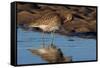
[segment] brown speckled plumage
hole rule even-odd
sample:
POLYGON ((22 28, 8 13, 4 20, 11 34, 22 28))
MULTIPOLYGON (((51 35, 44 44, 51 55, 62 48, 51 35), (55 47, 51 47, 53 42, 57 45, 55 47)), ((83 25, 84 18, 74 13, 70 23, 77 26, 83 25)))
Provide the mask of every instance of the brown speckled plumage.
POLYGON ((50 13, 42 14, 41 17, 31 22, 29 25, 29 27, 38 27, 41 28, 42 30, 44 30, 44 31, 53 31, 53 29, 56 30, 60 27, 61 21, 60 17, 56 13, 50 12, 50 13), (41 25, 47 26, 45 29, 43 29, 40 27, 41 25), (52 28, 54 28, 52 29, 52 28))

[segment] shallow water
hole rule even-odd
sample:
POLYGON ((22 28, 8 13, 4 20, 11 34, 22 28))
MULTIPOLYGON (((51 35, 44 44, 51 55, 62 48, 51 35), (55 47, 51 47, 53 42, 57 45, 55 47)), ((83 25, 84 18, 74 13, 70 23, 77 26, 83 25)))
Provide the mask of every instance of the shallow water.
MULTIPOLYGON (((59 49, 60 47, 65 56, 72 56, 72 60, 75 61, 83 61, 92 60, 96 60, 96 40, 94 39, 87 39, 76 37, 72 37, 64 36, 56 34, 55 33, 55 37, 54 42, 55 44, 59 49)), ((20 28, 18 28, 17 31, 17 64, 34 64, 43 63, 47 63, 38 56, 34 55, 31 55, 33 54, 26 49, 35 48, 33 49, 37 48, 40 48, 42 43, 41 34, 40 32, 26 31, 20 28)), ((45 34, 45 40, 47 45, 50 44, 51 38, 51 34, 45 34)))

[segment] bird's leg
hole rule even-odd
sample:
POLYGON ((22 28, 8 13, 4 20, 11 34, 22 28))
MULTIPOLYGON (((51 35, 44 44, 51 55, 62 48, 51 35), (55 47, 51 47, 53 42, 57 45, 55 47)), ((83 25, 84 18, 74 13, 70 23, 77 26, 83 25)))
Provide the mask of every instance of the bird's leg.
POLYGON ((51 42, 51 48, 54 44, 54 32, 56 31, 52 31, 51 34, 52 39, 51 42))
POLYGON ((45 48, 45 44, 44 35, 44 30, 42 33, 42 47, 45 48))

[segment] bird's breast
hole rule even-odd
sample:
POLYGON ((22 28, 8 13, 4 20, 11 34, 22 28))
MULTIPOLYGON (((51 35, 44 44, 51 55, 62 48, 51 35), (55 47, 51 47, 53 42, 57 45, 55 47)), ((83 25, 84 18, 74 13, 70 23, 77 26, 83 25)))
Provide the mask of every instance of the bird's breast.
POLYGON ((39 25, 40 28, 44 31, 46 31, 47 27, 49 26, 47 25, 39 25))
POLYGON ((50 32, 53 31, 58 30, 59 27, 57 26, 55 26, 43 25, 38 26, 44 31, 46 32, 50 32))

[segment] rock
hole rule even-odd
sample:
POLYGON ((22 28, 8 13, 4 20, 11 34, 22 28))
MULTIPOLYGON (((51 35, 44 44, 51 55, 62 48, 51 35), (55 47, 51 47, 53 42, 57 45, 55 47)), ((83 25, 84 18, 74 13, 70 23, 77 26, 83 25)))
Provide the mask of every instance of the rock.
POLYGON ((91 31, 87 28, 85 27, 82 27, 78 28, 74 31, 79 32, 87 32, 91 31))
POLYGON ((30 23, 34 20, 38 18, 40 16, 37 14, 33 14, 27 11, 22 11, 18 13, 17 14, 17 24, 25 24, 26 25, 30 23))
POLYGON ((20 3, 17 3, 17 12, 24 11, 31 11, 31 10, 39 8, 37 5, 29 4, 25 3, 27 4, 20 3))

